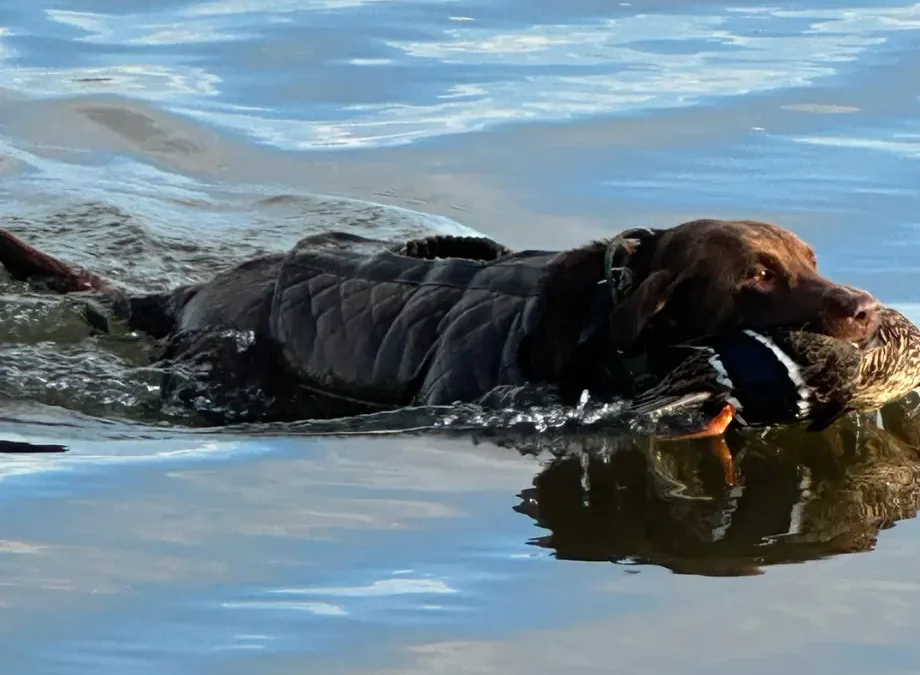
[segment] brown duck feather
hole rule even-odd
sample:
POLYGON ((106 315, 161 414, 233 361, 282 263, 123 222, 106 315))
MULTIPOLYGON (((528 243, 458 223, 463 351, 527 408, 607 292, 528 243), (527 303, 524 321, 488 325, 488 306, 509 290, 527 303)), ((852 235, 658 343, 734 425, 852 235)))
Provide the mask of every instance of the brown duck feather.
POLYGON ((813 431, 824 428, 843 415, 855 411, 871 411, 904 396, 920 385, 920 329, 899 312, 885 307, 880 327, 869 345, 861 346, 807 331, 777 330, 758 332, 749 330, 684 346, 690 353, 679 365, 634 399, 629 409, 632 414, 646 414, 702 405, 707 406, 730 404, 740 413, 735 417, 741 424, 757 426, 808 420, 813 431))

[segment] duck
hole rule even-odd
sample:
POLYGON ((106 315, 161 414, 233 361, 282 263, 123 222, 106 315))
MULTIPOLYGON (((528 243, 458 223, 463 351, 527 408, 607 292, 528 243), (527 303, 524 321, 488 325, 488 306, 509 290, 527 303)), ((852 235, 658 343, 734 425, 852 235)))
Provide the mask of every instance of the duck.
POLYGON ((677 346, 663 361, 678 364, 648 387, 640 390, 626 406, 626 413, 638 416, 666 413, 695 407, 710 415, 701 430, 670 437, 674 439, 721 436, 733 422, 742 427, 757 427, 805 422, 809 431, 821 431, 843 416, 852 412, 872 412, 920 387, 920 329, 897 310, 885 307, 879 328, 868 344, 860 345, 812 332, 787 329, 754 330, 748 329, 677 346))

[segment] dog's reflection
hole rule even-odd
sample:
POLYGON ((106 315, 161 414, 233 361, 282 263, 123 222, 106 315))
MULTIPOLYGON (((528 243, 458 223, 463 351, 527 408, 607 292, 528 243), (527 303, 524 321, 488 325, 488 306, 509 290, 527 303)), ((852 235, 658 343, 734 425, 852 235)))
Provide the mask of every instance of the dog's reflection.
MULTIPOLYGON (((534 479, 533 486, 523 491, 516 510, 533 518, 547 533, 532 540, 532 544, 551 549, 557 558, 654 564, 682 573, 717 575, 757 574, 766 565, 803 561, 874 548, 880 531, 903 519, 915 517, 920 503, 920 398, 915 393, 902 402, 887 407, 877 416, 844 419, 820 435, 789 427, 754 433, 732 434, 729 438, 740 480, 734 488, 725 488, 718 462, 697 441, 682 443, 657 443, 653 440, 582 433, 565 439, 567 452, 560 454, 557 440, 555 457, 534 479)), ((516 439, 511 443, 526 453, 541 450, 536 441, 516 439)))

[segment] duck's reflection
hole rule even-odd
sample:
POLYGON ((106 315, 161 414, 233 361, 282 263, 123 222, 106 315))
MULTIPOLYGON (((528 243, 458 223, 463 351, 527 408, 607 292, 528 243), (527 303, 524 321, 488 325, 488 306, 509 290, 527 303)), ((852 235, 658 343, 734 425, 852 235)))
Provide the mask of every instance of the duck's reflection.
MULTIPOLYGON (((705 442, 663 443, 648 439, 583 434, 565 439, 568 452, 556 456, 534 479, 533 486, 523 491, 516 510, 533 518, 547 533, 532 540, 532 544, 550 549, 561 559, 658 564, 679 573, 715 575, 757 574, 766 565, 810 560, 847 552, 872 550, 880 531, 892 527, 896 521, 914 517, 920 504, 920 414, 916 414, 920 399, 915 393, 902 402, 887 407, 877 416, 844 419, 820 435, 793 428, 735 434, 728 437, 740 478, 738 486, 725 488, 718 461, 706 451, 705 442)), ((513 444, 526 453, 541 450, 535 442, 516 439, 513 444)))

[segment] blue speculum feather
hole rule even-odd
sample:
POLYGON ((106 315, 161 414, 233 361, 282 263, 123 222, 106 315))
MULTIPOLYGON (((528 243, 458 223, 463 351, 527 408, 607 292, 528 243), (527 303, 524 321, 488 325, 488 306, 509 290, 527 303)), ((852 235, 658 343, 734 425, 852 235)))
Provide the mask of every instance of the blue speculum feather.
POLYGON ((750 335, 744 333, 722 341, 715 347, 722 363, 737 388, 760 387, 783 383, 791 383, 787 369, 778 359, 773 351, 750 335))
POLYGON ((801 394, 798 387, 791 377, 788 368, 769 347, 747 333, 720 341, 714 347, 720 361, 733 385, 733 394, 743 405, 745 418, 752 422, 761 417, 772 418, 781 410, 795 411, 801 394))

